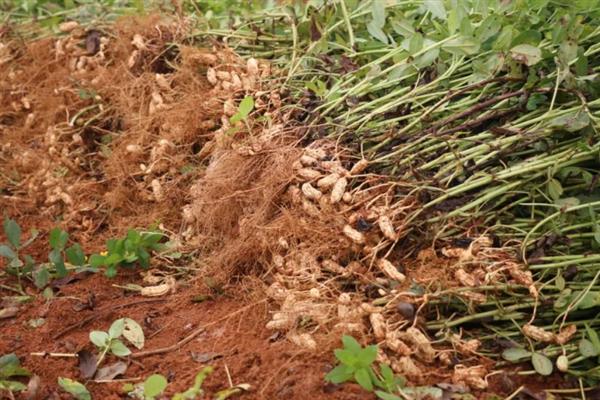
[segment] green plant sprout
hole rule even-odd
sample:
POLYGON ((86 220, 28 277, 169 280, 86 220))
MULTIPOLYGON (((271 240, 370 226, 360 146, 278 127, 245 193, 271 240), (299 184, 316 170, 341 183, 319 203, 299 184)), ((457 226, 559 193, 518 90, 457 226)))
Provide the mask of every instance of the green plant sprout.
POLYGON ((20 377, 27 377, 31 375, 29 371, 21 367, 19 358, 13 353, 7 354, 0 357, 0 394, 4 391, 10 393, 12 398, 14 398, 11 393, 23 391, 27 388, 25 384, 13 379, 20 377))
POLYGON ((110 353, 118 357, 124 357, 132 353, 130 350, 119 338, 123 337, 128 340, 134 346, 139 349, 143 348, 145 339, 143 331, 140 325, 135 321, 129 318, 122 318, 113 322, 108 331, 92 331, 89 335, 90 340, 98 349, 100 353, 96 365, 99 366, 107 354, 110 353))
POLYGON ((166 245, 160 242, 166 235, 155 231, 139 231, 131 229, 124 238, 108 240, 106 245, 107 251, 100 254, 95 254, 91 256, 89 261, 91 266, 96 268, 101 267, 106 267, 105 274, 109 277, 114 277, 117 272, 117 267, 122 266, 130 266, 136 263, 146 269, 150 266, 150 251, 158 251, 166 249, 166 245))
POLYGON ((0 244, 0 256, 7 260, 7 264, 6 271, 11 274, 17 276, 17 287, 15 291, 24 295, 22 281, 24 276, 32 271, 34 265, 34 261, 30 255, 21 256, 20 252, 35 240, 38 234, 37 230, 32 230, 30 238, 26 241, 22 243, 22 233, 21 228, 17 222, 13 219, 5 218, 3 222, 3 229, 8 242, 0 244))
POLYGON ((91 395, 85 385, 77 381, 68 378, 58 377, 58 384, 63 390, 72 395, 75 399, 80 400, 91 400, 91 395))

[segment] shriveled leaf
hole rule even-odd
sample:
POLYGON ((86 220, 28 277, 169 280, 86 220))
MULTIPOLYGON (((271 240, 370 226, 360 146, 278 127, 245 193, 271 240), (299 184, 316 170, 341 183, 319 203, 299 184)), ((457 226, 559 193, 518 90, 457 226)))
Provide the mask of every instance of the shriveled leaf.
POLYGON ((557 117, 550 121, 549 125, 550 127, 559 128, 563 129, 569 132, 576 132, 588 126, 590 122, 590 119, 588 115, 585 111, 581 110, 580 111, 576 111, 557 117))
POLYGON ((82 384, 72 379, 59 377, 58 379, 58 383, 61 388, 72 395, 78 400, 91 400, 91 396, 89 392, 86 387, 82 384))
POLYGON ((532 365, 537 373, 544 376, 550 376, 553 370, 553 363, 549 358, 542 354, 538 353, 533 353, 531 359, 532 365))
POLYGON ((416 387, 406 388, 402 391, 411 398, 418 399, 439 400, 443 400, 444 391, 440 388, 428 386, 424 386, 420 387, 416 387))
POLYGON ((135 320, 128 318, 124 318, 124 326, 122 332, 123 337, 129 341, 132 345, 141 350, 144 347, 145 339, 144 333, 142 328, 135 320))
POLYGON ((520 44, 513 47, 510 51, 513 58, 517 61, 523 63, 528 66, 532 66, 538 63, 542 58, 542 54, 541 50, 537 47, 533 46, 529 44, 520 44))
POLYGON ((99 369, 98 370, 94 378, 96 380, 112 380, 118 376, 124 374, 127 369, 127 363, 120 361, 117 362, 99 369))
POLYGON ((78 355, 79 365, 78 365, 81 375, 84 379, 88 379, 92 377, 95 373, 97 368, 97 360, 96 355, 86 350, 82 350, 77 353, 78 355))

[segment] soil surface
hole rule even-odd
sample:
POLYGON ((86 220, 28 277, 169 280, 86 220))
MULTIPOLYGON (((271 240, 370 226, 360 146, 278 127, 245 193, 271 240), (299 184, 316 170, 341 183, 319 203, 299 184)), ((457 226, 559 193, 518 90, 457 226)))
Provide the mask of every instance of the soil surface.
MULTIPOLYGON (((56 384, 58 377, 71 377, 80 380, 77 360, 71 357, 33 356, 32 352, 63 353, 75 353, 84 349, 94 351, 88 337, 90 330, 107 330, 113 320, 123 317, 131 318, 141 323, 146 335, 145 351, 159 350, 171 346, 192 333, 202 330, 194 339, 179 348, 148 356, 130 358, 124 380, 116 383, 95 383, 91 381, 86 385, 94 398, 118 399, 124 382, 136 382, 154 373, 160 373, 169 378, 167 395, 187 389, 193 383, 195 375, 203 366, 212 365, 216 369, 203 386, 208 394, 229 387, 230 380, 234 385, 248 383, 252 388, 241 398, 252 399, 280 398, 301 399, 357 399, 372 398, 353 385, 336 386, 324 384, 323 376, 332 368, 332 358, 329 351, 317 355, 302 351, 263 327, 269 319, 268 305, 262 300, 254 300, 235 287, 209 300, 197 302, 199 298, 210 297, 208 293, 200 291, 194 287, 185 287, 166 297, 149 299, 115 287, 136 281, 136 273, 129 273, 110 280, 100 275, 90 275, 78 281, 61 286, 56 299, 44 300, 39 296, 31 303, 24 305, 16 318, 1 321, 0 353, 14 352, 21 357, 24 366, 42 379, 36 398, 70 398, 58 392, 56 384), (44 318, 44 324, 34 329, 29 325, 29 321, 44 318), (78 311, 84 304, 91 307, 78 311)), ((106 364, 117 361, 109 358, 106 364)))

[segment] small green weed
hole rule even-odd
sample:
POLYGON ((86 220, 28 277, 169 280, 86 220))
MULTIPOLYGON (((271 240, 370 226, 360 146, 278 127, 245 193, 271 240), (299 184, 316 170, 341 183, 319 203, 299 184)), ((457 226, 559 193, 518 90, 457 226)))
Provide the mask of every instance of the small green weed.
POLYGON ((30 237, 27 241, 22 242, 22 233, 21 228, 15 220, 5 218, 3 222, 3 229, 8 242, 0 244, 0 256, 7 260, 7 264, 6 271, 11 274, 17 276, 17 291, 23 295, 22 279, 25 275, 30 274, 33 269, 35 262, 31 256, 21 254, 22 250, 34 241, 38 234, 36 230, 32 230, 30 237))
POLYGON ((374 365, 377 355, 377 346, 373 345, 363 348, 352 336, 343 336, 342 340, 344 348, 335 350, 334 353, 340 364, 327 374, 325 378, 328 381, 337 384, 353 380, 357 382, 360 386, 369 391, 373 391, 375 387, 380 388, 387 392, 394 392, 405 384, 405 380, 400 377, 396 377, 389 366, 385 364, 379 364, 379 374, 375 373, 374 365))
MULTIPOLYGON (((141 400, 152 400, 164 392, 168 384, 167 378, 159 374, 154 374, 149 377, 142 383, 136 385, 130 384, 125 384, 122 389, 129 397, 141 400)), ((194 400, 202 398, 206 398, 205 393, 202 387, 205 380, 215 369, 211 366, 206 366, 196 376, 193 385, 185 391, 174 394, 172 400, 194 400)), ((236 394, 249 390, 250 386, 246 384, 241 384, 236 386, 219 391, 214 396, 214 400, 225 400, 236 394)))
POLYGON ((68 378, 58 377, 58 383, 61 388, 68 393, 72 395, 75 399, 80 400, 91 400, 91 396, 87 388, 81 383, 77 381, 68 378))
MULTIPOLYGON (((13 353, 7 354, 0 357, 0 394, 4 391, 11 393, 26 390, 26 385, 18 381, 14 380, 14 378, 23 377, 27 377, 31 375, 29 371, 21 367, 19 358, 13 353)), ((15 398, 11 394, 10 398, 15 398)))
POLYGON ((106 267, 105 274, 109 277, 114 277, 117 272, 117 267, 122 266, 130 266, 137 263, 145 269, 149 267, 150 261, 150 251, 158 251, 166 249, 166 245, 160 242, 166 235, 156 231, 139 231, 131 229, 124 238, 108 240, 106 245, 107 251, 100 254, 95 254, 90 257, 90 265, 93 267, 106 267))
POLYGON ((113 322, 108 332, 102 331, 92 331, 89 335, 90 340, 98 349, 100 353, 96 365, 100 365, 106 355, 110 353, 118 357, 123 357, 131 354, 130 349, 119 339, 123 337, 140 350, 144 345, 144 334, 140 325, 135 321, 129 318, 122 318, 113 322))
POLYGON ((410 399, 419 400, 442 397, 443 392, 440 388, 427 386, 415 387, 405 387, 406 381, 404 377, 396 376, 387 364, 381 363, 375 368, 375 362, 378 350, 375 344, 364 348, 351 336, 343 336, 342 340, 344 347, 340 349, 336 349, 334 353, 340 364, 327 374, 325 379, 330 382, 338 384, 350 381, 354 381, 368 391, 373 391, 381 400, 397 400, 410 399))

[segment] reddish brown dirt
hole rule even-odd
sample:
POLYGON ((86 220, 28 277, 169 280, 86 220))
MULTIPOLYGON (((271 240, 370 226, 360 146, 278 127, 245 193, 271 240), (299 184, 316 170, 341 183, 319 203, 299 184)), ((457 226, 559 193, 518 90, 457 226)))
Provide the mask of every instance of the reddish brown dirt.
MULTIPOLYGON (((112 281, 97 274, 61 288, 59 297, 49 301, 38 298, 24 307, 17 318, 3 321, 0 342, 0 353, 17 352, 25 367, 42 378, 40 390, 36 398, 64 398, 57 391, 56 378, 63 376, 80 379, 76 360, 72 358, 30 356, 31 352, 73 353, 83 349, 93 350, 87 334, 92 330, 106 330, 116 318, 130 317, 142 324, 147 338, 145 350, 153 350, 170 346, 204 325, 205 330, 192 341, 178 350, 131 360, 125 377, 130 379, 143 378, 154 373, 160 373, 169 378, 170 383, 167 395, 191 386, 196 373, 205 365, 213 365, 216 369, 204 385, 208 394, 228 387, 227 369, 234 384, 249 383, 252 389, 242 397, 252 399, 282 398, 347 399, 370 398, 352 384, 338 387, 324 385, 323 375, 332 367, 330 353, 310 354, 301 351, 284 340, 277 340, 263 327, 268 320, 268 305, 262 301, 255 301, 235 287, 213 300, 195 304, 192 299, 201 292, 190 286, 164 298, 150 300, 124 291, 111 285, 135 281, 135 273, 127 273, 112 281), (74 311, 73 306, 91 295, 95 297, 94 310, 74 311), (216 359, 204 364, 193 360, 192 354, 217 353, 216 359), (90 321, 63 334, 58 339, 52 339, 64 329, 92 317, 90 321), (35 318, 45 318, 45 324, 35 329, 28 326, 28 321, 35 318)), ((122 382, 109 384, 88 382, 87 387, 95 398, 118 399, 122 382)))

